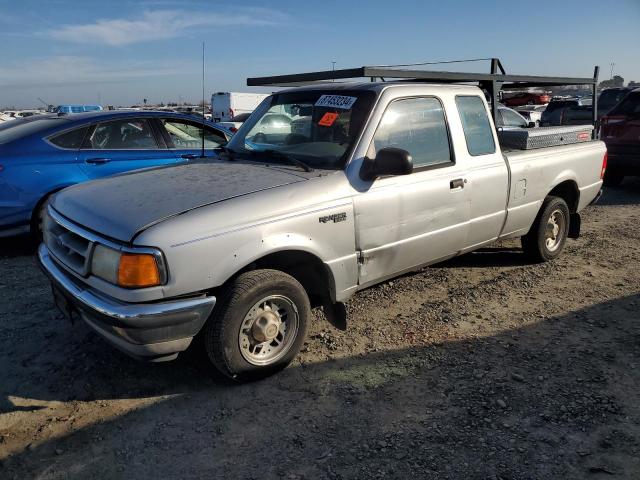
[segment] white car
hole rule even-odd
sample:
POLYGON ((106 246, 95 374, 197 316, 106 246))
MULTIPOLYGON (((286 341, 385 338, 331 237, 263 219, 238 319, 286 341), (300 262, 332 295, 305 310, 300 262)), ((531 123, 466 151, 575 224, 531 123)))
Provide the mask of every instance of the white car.
POLYGON ((538 126, 539 126, 542 115, 546 108, 548 104, 543 105, 528 105, 517 107, 514 110, 516 111, 526 119, 531 122, 533 122, 538 126))

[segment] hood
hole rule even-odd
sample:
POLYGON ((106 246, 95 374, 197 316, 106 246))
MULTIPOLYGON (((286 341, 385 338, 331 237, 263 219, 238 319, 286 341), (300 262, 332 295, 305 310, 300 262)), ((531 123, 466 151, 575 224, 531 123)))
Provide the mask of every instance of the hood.
POLYGON ((194 163, 144 170, 80 184, 66 189, 55 195, 52 200, 53 208, 75 223, 106 236, 125 242, 132 241, 136 234, 148 227, 170 217, 184 213, 196 208, 244 195, 305 180, 304 177, 277 168, 247 163, 209 161, 201 163, 194 163))

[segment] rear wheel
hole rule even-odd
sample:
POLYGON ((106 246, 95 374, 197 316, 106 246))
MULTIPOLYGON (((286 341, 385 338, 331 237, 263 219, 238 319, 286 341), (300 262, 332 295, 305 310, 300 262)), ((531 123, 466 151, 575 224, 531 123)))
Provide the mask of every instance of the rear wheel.
POLYGON ((528 234, 522 237, 522 246, 524 251, 532 260, 541 262, 551 260, 559 256, 565 245, 569 229, 570 213, 567 204, 562 198, 556 197, 548 197, 544 202, 528 234))
POLYGON ((274 270, 257 270, 238 275, 220 296, 219 302, 205 326, 203 334, 204 345, 209 359, 220 373, 239 382, 264 378, 284 368, 295 358, 305 339, 311 313, 311 309, 308 297, 303 287, 292 277, 282 272, 274 270))

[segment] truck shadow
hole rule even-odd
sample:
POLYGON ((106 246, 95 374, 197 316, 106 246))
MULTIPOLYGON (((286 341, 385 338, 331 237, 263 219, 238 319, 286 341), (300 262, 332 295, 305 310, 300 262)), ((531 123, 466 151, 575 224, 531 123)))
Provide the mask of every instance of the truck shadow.
POLYGON ((468 267, 473 268, 526 266, 531 264, 531 260, 525 255, 520 247, 516 247, 496 245, 497 246, 486 247, 451 259, 443 263, 437 264, 437 267, 452 268, 468 267))
POLYGON ((596 205, 608 206, 611 205, 636 205, 640 204, 640 177, 625 177, 621 185, 616 187, 604 187, 603 195, 596 205))
POLYGON ((37 243, 30 236, 22 235, 23 236, 0 238, 0 259, 5 258, 11 258, 34 255, 37 249, 37 243))
POLYGON ((67 434, 39 443, 34 431, 34 444, 3 461, 4 478, 203 478, 451 478, 599 478, 598 472, 611 471, 627 479, 640 469, 637 453, 640 413, 640 371, 629 366, 640 362, 640 331, 633 317, 637 315, 640 295, 632 295, 487 337, 431 343, 426 339, 412 348, 374 352, 361 356, 306 363, 294 365, 273 378, 247 385, 229 386, 213 380, 191 361, 159 365, 143 365, 113 352, 92 335, 79 335, 57 348, 69 350, 41 364, 36 353, 16 349, 15 362, 6 369, 21 381, 2 382, 14 386, 6 394, 5 406, 55 400, 72 402, 76 409, 61 420, 42 420, 44 432, 51 421, 68 422, 67 434), (105 410, 101 420, 82 425, 83 402, 146 400, 137 409, 105 410))

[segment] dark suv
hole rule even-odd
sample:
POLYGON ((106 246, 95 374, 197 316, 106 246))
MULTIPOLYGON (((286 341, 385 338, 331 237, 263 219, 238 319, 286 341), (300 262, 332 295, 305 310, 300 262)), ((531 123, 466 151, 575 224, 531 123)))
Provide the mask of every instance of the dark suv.
POLYGON ((608 151, 608 163, 605 183, 609 185, 619 185, 625 176, 640 176, 640 89, 634 89, 601 120, 601 139, 606 143, 608 151))
MULTIPOLYGON (((576 98, 577 99, 554 100, 549 103, 541 116, 540 122, 540 126, 555 126, 568 124, 564 117, 567 110, 570 109, 582 108, 589 109, 590 107, 584 105, 582 101, 576 98)), ((585 123, 591 123, 589 121, 585 123)))
POLYGON ((605 88, 600 94, 598 100, 598 111, 599 115, 606 115, 610 111, 629 93, 633 90, 632 88, 624 87, 605 88))

